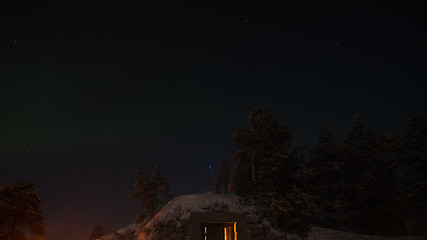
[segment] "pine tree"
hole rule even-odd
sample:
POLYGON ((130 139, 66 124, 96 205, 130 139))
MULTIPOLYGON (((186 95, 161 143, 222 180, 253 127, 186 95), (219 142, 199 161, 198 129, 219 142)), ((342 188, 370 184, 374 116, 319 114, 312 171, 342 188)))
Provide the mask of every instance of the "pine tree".
POLYGON ((165 175, 161 173, 161 169, 160 162, 155 166, 153 173, 153 178, 156 183, 158 191, 160 203, 162 205, 166 204, 167 202, 171 200, 173 196, 169 191, 169 186, 168 181, 165 175))
POLYGON ((373 129, 356 115, 353 120, 350 127, 347 132, 347 137, 344 141, 342 148, 344 160, 343 164, 342 193, 338 208, 340 219, 345 225, 354 231, 361 233, 389 236, 398 235, 404 235, 406 231, 404 223, 404 217, 402 195, 402 190, 397 183, 396 179, 397 173, 394 162, 393 138, 377 130, 373 129))
POLYGON ((331 228, 339 229, 339 223, 337 217, 337 203, 340 198, 340 194, 342 174, 341 175, 342 165, 342 158, 340 148, 336 143, 336 139, 330 130, 326 128, 325 124, 322 121, 317 130, 317 137, 318 141, 312 147, 309 152, 308 171, 308 180, 311 191, 317 198, 318 213, 316 217, 316 224, 320 226, 331 228))
POLYGON ((90 234, 89 240, 97 240, 101 238, 104 234, 104 230, 102 226, 100 225, 95 225, 92 230, 90 234))
POLYGON ((135 183, 134 187, 135 189, 128 192, 129 196, 134 199, 141 203, 141 211, 137 219, 137 222, 143 221, 145 218, 153 216, 157 208, 157 205, 159 201, 157 197, 157 186, 156 182, 152 180, 145 176, 142 176, 141 172, 137 169, 135 172, 135 183))
POLYGON ((167 179, 161 172, 160 162, 155 167, 153 173, 153 180, 146 176, 142 176, 141 172, 137 169, 135 173, 135 189, 128 192, 128 195, 141 203, 141 210, 135 222, 139 223, 143 221, 147 218, 152 217, 160 208, 162 206, 170 200, 172 196, 169 192, 169 185, 167 179))
POLYGON ((234 185, 238 194, 244 196, 248 194, 254 195, 258 189, 254 186, 262 186, 264 192, 268 188, 275 189, 278 182, 285 188, 289 188, 295 184, 302 162, 297 152, 300 148, 292 146, 292 137, 287 125, 280 125, 273 114, 271 105, 267 105, 263 108, 259 108, 251 109, 249 117, 251 128, 238 127, 233 133, 233 138, 237 145, 237 151, 234 155, 234 159, 237 163, 236 178, 234 185), (279 177, 283 180, 279 181, 273 177, 279 177), (287 178, 284 182, 281 175, 287 178))
POLYGON ((310 196, 301 191, 302 185, 304 162, 302 157, 299 153, 300 147, 292 145, 292 137, 287 124, 280 125, 272 112, 272 105, 267 105, 262 108, 256 108, 250 110, 249 118, 250 128, 238 127, 233 133, 233 138, 237 145, 237 151, 233 157, 236 162, 235 178, 233 183, 237 194, 246 201, 254 203, 262 207, 266 210, 266 216, 272 209, 270 217, 278 224, 278 227, 290 232, 298 233, 302 235, 306 234, 310 228, 309 219, 309 211, 312 205, 310 196), (294 210, 291 218, 289 217, 290 207, 294 210))
POLYGON ((404 137, 404 147, 407 151, 402 157, 402 166, 405 171, 402 175, 403 180, 407 193, 407 204, 409 212, 409 219, 411 226, 411 234, 416 235, 423 235, 427 234, 427 154, 427 117, 424 112, 414 111, 411 116, 407 125, 404 137))
POLYGON ((26 233, 42 236, 44 235, 44 229, 43 218, 41 214, 40 206, 42 202, 37 196, 35 192, 36 188, 36 185, 25 181, 21 181, 15 184, 3 186, 0 186, 0 240, 25 240, 26 233))

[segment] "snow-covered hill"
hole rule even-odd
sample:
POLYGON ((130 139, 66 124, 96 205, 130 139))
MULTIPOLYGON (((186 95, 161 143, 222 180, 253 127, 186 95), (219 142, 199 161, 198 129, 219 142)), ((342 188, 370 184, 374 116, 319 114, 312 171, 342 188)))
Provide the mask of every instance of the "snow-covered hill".
MULTIPOLYGON (((281 233, 272 228, 268 222, 255 215, 254 216, 255 208, 242 205, 236 195, 227 194, 202 193, 204 194, 193 194, 176 197, 167 204, 149 221, 145 224, 132 224, 111 234, 104 236, 101 240, 184 240, 201 239, 201 224, 194 221, 194 215, 198 215, 198 219, 206 219, 210 222, 209 216, 215 218, 213 222, 217 222, 218 219, 225 218, 224 223, 234 218, 239 220, 231 220, 232 222, 236 222, 240 227, 237 232, 238 240, 245 240, 257 239, 261 240, 298 239, 298 237, 281 233)), ((362 235, 316 227, 314 227, 307 240, 427 240, 427 236, 413 237, 382 237, 362 235)))

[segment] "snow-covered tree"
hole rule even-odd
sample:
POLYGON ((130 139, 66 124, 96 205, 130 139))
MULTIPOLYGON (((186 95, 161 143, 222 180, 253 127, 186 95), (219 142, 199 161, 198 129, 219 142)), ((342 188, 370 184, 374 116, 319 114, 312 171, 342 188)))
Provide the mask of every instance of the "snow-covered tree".
POLYGON ((0 186, 0 240, 25 240, 27 232, 28 234, 43 236, 44 234, 44 227, 43 218, 41 214, 40 206, 42 202, 37 196, 35 192, 37 186, 29 182, 21 181, 15 184, 3 186, 0 186))
POLYGON ((267 216, 275 220, 279 227, 288 231, 303 235, 310 229, 309 218, 309 210, 311 207, 311 201, 310 196, 302 192, 302 181, 304 173, 304 161, 302 155, 298 152, 303 148, 292 145, 292 136, 288 127, 286 124, 280 124, 272 112, 272 105, 266 105, 262 107, 255 108, 250 110, 249 118, 250 128, 246 128, 241 126, 234 131, 232 136, 237 145, 237 151, 234 155, 234 159, 236 163, 234 186, 236 193, 248 202, 252 202, 263 207, 267 216), (293 210, 292 218, 289 218, 287 212, 290 206, 293 210), (308 203, 303 207, 298 203, 308 203))

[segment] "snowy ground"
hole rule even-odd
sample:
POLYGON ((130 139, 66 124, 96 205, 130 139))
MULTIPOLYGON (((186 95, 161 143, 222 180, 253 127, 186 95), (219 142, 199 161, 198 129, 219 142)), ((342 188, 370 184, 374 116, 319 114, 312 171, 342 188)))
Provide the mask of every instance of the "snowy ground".
MULTIPOLYGON (((307 240, 427 240, 427 236, 400 237, 381 237, 365 235, 344 232, 328 229, 323 228, 315 227, 312 231, 307 240)), ((122 229, 117 231, 120 234, 124 234, 128 231, 136 231, 140 228, 135 228, 138 226, 132 224, 122 229)), ((119 239, 115 233, 104 236, 106 237, 101 238, 104 240, 117 240, 119 239)), ((297 237, 293 237, 289 236, 287 240, 302 240, 297 237)))
POLYGON ((316 227, 314 227, 311 234, 309 235, 308 240, 427 240, 427 236, 411 237, 381 237, 366 235, 357 234, 339 231, 328 229, 316 227))

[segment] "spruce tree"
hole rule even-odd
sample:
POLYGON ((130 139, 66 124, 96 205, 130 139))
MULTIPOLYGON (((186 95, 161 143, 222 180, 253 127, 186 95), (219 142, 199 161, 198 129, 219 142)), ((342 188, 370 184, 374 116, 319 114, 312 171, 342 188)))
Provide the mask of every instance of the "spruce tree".
POLYGON ((403 183, 405 186, 407 194, 407 203, 409 214, 408 219, 411 226, 410 229, 412 235, 427 235, 427 153, 427 117, 424 112, 414 111, 408 122, 404 136, 404 145, 407 152, 402 157, 402 166, 405 171, 402 175, 403 183))
POLYGON ((310 228, 309 218, 312 205, 312 201, 311 197, 303 192, 304 165, 304 161, 300 153, 301 147, 292 145, 292 136, 288 127, 286 124, 279 124, 272 112, 272 105, 266 105, 262 108, 255 108, 250 110, 249 118, 250 128, 246 128, 241 126, 234 131, 232 136, 237 145, 237 151, 233 157, 236 162, 235 178, 233 183, 237 194, 247 202, 251 202, 265 209, 264 214, 269 217, 276 221, 278 227, 289 232, 297 233, 304 236, 310 228))
POLYGON ((157 209, 157 205, 159 201, 157 197, 157 185, 155 181, 150 179, 146 176, 142 176, 141 172, 137 169, 135 172, 135 181, 134 190, 129 191, 128 193, 130 197, 140 202, 141 204, 141 211, 138 216, 136 222, 142 222, 145 218, 153 216, 157 209))
POLYGON ((168 181, 166 177, 161 171, 160 161, 155 167, 153 173, 153 178, 157 186, 160 204, 162 205, 167 203, 168 201, 172 199, 173 195, 169 193, 169 186, 168 181))
POLYGON ((25 240, 27 233, 34 235, 43 236, 44 234, 44 227, 43 218, 41 214, 40 206, 42 202, 37 196, 35 192, 36 188, 36 185, 25 181, 21 181, 15 184, 3 186, 0 186, 0 240, 25 240))
POLYGON ((342 176, 341 172, 342 168, 342 158, 340 148, 337 144, 336 139, 322 121, 317 130, 317 142, 313 145, 309 151, 308 170, 308 181, 311 192, 317 197, 317 202, 318 211, 315 218, 317 225, 325 227, 337 229, 340 224, 337 218, 337 202, 339 202, 342 176))
POLYGON ((137 169, 135 173, 135 181, 134 190, 129 191, 128 195, 141 203, 141 211, 138 216, 136 220, 137 223, 143 222, 145 219, 153 217, 156 212, 166 203, 173 197, 169 192, 169 185, 167 179, 161 172, 160 162, 155 167, 153 171, 153 178, 151 179, 146 176, 142 176, 141 172, 137 169))
POLYGON ((379 131, 372 128, 356 115, 353 119, 350 127, 347 132, 347 137, 344 141, 342 148, 344 160, 343 164, 342 195, 337 209, 339 213, 339 217, 342 223, 352 230, 360 233, 389 236, 403 235, 407 232, 404 223, 404 217, 402 195, 402 190, 397 183, 396 178, 397 171, 395 167, 394 159, 393 138, 379 131))
POLYGON ((280 125, 273 114, 271 105, 267 105, 262 108, 251 109, 249 116, 250 128, 238 127, 233 133, 233 138, 237 145, 237 151, 234 155, 234 159, 237 164, 236 172, 237 176, 234 185, 237 193, 242 196, 251 195, 258 195, 257 191, 272 192, 277 188, 278 183, 281 189, 289 189, 292 185, 296 184, 299 174, 298 170, 301 170, 302 162, 297 152, 300 148, 292 146, 292 137, 286 124, 280 125), (279 181, 278 177, 282 180, 279 181))

